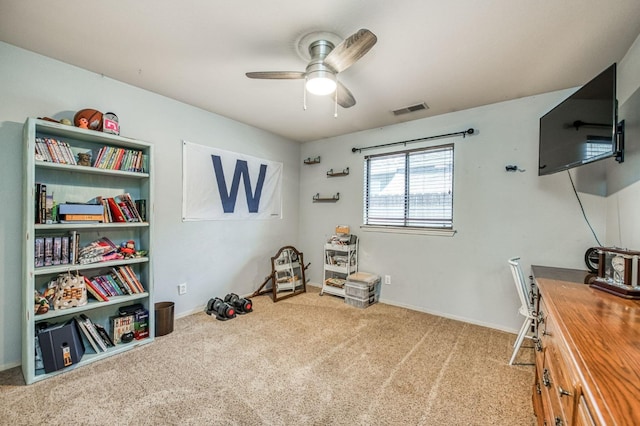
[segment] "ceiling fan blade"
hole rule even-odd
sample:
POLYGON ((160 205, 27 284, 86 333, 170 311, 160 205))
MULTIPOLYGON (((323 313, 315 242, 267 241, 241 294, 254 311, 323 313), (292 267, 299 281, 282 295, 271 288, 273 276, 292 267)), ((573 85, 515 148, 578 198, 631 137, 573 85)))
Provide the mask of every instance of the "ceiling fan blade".
POLYGON ((340 82, 338 80, 337 85, 337 102, 341 107, 345 108, 349 108, 355 105, 356 103, 355 99, 351 92, 340 82))
POLYGON ((377 36, 367 29, 362 29, 347 38, 332 50, 324 59, 324 63, 339 73, 347 69, 368 52, 374 46, 377 41, 377 36))
POLYGON ((305 79, 305 72, 291 71, 267 71, 265 72, 247 72, 246 75, 247 77, 255 79, 305 79))

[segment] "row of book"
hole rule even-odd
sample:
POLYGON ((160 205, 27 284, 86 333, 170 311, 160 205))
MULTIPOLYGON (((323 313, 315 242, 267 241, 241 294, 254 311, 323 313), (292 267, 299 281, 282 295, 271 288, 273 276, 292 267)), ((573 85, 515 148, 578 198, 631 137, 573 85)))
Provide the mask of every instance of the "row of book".
POLYGON ((40 267, 57 265, 74 264, 78 264, 79 248, 79 236, 76 231, 72 231, 71 233, 59 236, 35 237, 34 257, 35 267, 40 267))
POLYGON ((146 292, 142 284, 133 270, 128 264, 124 266, 112 267, 108 273, 104 273, 91 277, 84 277, 88 292, 96 299, 100 301, 108 301, 110 297, 142 293, 146 292))
POLYGON ((99 196, 85 203, 63 203, 56 205, 52 192, 48 190, 46 183, 36 183, 35 192, 35 224, 56 223, 80 223, 101 222, 105 223, 120 222, 146 222, 146 200, 134 200, 128 192, 112 197, 99 196))
POLYGON ((51 162, 64 164, 77 165, 77 162, 75 156, 71 150, 70 146, 67 142, 61 141, 51 138, 46 138, 36 137, 35 142, 35 159, 41 161, 51 162))
POLYGON ((103 217, 101 221, 105 223, 120 222, 144 222, 146 219, 146 200, 140 200, 134 201, 129 193, 125 193, 114 197, 105 197, 99 196, 90 201, 103 205, 103 217), (140 213, 140 210, 144 211, 145 217, 140 213), (138 206, 142 207, 141 208, 139 211, 138 206))
POLYGON ((134 172, 143 172, 148 170, 146 163, 146 157, 141 151, 108 146, 104 146, 99 150, 93 165, 95 167, 103 169, 118 170, 134 172))

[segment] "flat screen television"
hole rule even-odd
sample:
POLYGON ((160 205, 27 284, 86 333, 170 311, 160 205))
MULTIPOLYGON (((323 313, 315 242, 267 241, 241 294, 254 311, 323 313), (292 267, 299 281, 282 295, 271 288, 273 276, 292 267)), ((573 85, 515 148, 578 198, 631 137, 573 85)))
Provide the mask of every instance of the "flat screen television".
POLYGON ((617 161, 622 161, 622 149, 617 140, 616 64, 614 63, 550 111, 540 118, 539 153, 539 176, 551 174, 610 157, 616 157, 617 161))

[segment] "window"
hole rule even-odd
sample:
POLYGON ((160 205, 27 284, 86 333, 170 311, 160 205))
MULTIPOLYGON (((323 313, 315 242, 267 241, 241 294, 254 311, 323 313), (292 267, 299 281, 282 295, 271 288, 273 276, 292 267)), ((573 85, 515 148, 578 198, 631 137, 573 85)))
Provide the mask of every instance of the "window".
POLYGON ((365 157, 364 200, 364 225, 451 229, 453 224, 453 144, 429 148, 369 156, 365 157))

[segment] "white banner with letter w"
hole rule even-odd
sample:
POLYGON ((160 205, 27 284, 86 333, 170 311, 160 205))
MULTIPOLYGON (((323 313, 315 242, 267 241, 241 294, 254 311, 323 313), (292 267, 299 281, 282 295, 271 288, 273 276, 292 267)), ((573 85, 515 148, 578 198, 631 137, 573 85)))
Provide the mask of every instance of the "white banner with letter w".
POLYGON ((282 214, 282 177, 283 167, 281 163, 183 141, 183 221, 218 220, 280 219, 282 214))

